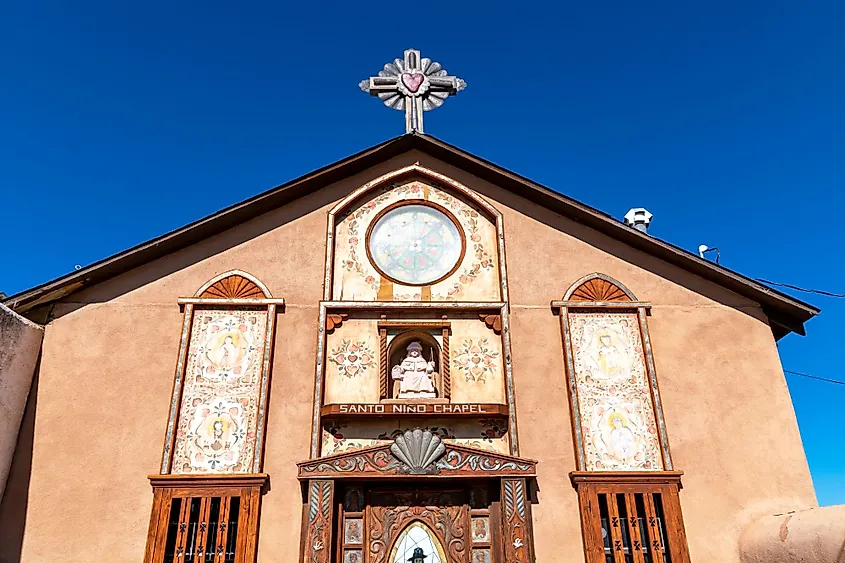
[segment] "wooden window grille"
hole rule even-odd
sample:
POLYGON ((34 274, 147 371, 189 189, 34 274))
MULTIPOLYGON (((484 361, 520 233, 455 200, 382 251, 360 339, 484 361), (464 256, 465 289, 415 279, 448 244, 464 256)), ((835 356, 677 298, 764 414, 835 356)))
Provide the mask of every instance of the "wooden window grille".
POLYGON ((675 472, 641 476, 616 476, 612 474, 602 474, 580 472, 572 474, 573 483, 578 491, 582 523, 582 530, 587 563, 690 563, 678 492, 680 488, 680 474, 675 472))
POLYGON ((150 478, 154 489, 154 498, 145 563, 253 563, 255 559, 261 493, 266 481, 266 475, 256 475, 208 478, 189 478, 157 475, 150 478))

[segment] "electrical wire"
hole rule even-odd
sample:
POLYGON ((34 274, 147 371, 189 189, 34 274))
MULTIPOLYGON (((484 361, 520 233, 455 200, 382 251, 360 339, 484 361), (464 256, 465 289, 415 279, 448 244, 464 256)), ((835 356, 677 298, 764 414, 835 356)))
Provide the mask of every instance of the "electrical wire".
POLYGON ((808 378, 825 382, 837 384, 841 385, 845 385, 845 382, 837 380, 831 379, 815 376, 808 374, 797 372, 789 370, 784 370, 784 374, 785 373, 808 378))
POLYGON ((809 293, 817 294, 830 297, 839 298, 845 298, 845 294, 834 293, 821 290, 811 289, 807 289, 789 284, 774 282, 764 279, 758 278, 755 280, 769 285, 783 287, 798 291, 809 293))

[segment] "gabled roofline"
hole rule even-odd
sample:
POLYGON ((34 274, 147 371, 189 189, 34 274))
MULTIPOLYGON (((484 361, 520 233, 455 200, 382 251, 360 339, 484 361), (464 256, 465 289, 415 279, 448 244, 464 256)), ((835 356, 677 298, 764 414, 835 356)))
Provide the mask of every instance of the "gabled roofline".
POLYGON ((62 298, 82 288, 96 284, 201 241, 319 189, 411 150, 416 149, 498 186, 513 192, 539 205, 734 292, 760 304, 770 321, 776 339, 792 332, 804 335, 804 323, 821 311, 817 308, 680 248, 631 228, 610 216, 521 176, 428 135, 410 133, 391 139, 163 235, 64 276, 6 298, 3 303, 20 313, 62 298))

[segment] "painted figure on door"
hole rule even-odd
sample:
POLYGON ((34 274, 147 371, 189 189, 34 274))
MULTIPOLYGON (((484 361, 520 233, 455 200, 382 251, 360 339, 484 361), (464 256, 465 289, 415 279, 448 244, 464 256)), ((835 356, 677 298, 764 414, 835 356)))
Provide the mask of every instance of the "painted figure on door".
POLYGON ((436 375, 432 351, 432 357, 429 361, 422 357, 422 345, 417 340, 406 347, 407 355, 400 363, 392 368, 391 375, 393 379, 399 382, 399 391, 397 398, 403 399, 408 398, 433 398, 437 396, 434 382, 436 375))

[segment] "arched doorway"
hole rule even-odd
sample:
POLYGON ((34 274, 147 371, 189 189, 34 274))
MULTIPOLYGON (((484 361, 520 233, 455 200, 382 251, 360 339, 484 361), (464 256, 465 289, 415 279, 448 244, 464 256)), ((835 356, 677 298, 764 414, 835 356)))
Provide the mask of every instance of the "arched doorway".
POLYGON ((449 563, 437 533, 421 521, 413 521, 404 529, 396 539, 389 559, 390 563, 449 563))

